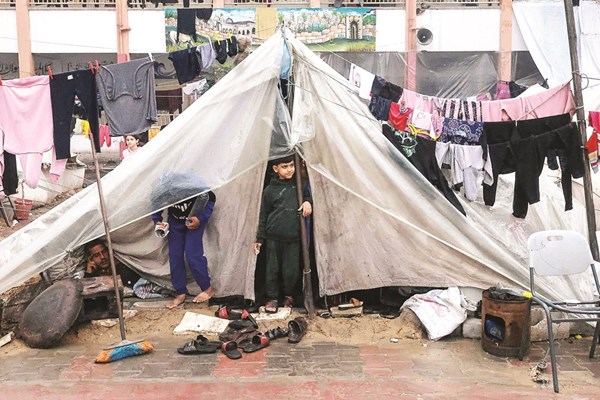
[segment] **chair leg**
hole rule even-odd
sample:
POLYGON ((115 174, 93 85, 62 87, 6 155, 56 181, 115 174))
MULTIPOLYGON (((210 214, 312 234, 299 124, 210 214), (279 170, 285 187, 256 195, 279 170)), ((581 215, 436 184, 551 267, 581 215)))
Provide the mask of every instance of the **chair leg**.
POLYGON ((542 300, 538 299, 534 296, 531 300, 535 302, 541 306, 544 310, 546 317, 548 328, 549 351, 550 353, 552 374, 553 380, 553 387, 555 392, 559 394, 559 386, 556 359, 554 345, 554 340, 552 324, 552 319, 549 307, 542 300))
POLYGON ((600 329, 600 321, 596 321, 596 325, 593 339, 592 344, 589 355, 589 359, 594 357, 596 347, 599 339, 600 329))
POLYGON ((548 331, 549 349, 551 360, 551 365, 553 380, 553 387, 555 392, 559 394, 559 388, 557 368, 556 358, 554 346, 554 342, 552 322, 550 311, 546 308, 546 314, 548 325, 548 331))

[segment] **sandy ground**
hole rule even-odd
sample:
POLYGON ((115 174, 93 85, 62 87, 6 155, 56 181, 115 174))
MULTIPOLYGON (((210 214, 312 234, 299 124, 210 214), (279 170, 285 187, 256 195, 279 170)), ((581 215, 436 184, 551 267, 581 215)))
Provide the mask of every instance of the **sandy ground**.
MULTIPOLYGON (((322 318, 317 316, 309 322, 309 328, 306 338, 318 341, 332 341, 345 342, 349 344, 381 344, 393 338, 404 339, 420 339, 424 336, 417 318, 411 311, 404 312, 397 319, 388 319, 375 315, 365 315, 349 318, 322 318)), ((126 331, 128 339, 170 335, 181 320, 186 311, 190 311, 209 315, 213 315, 217 307, 199 306, 188 301, 183 309, 169 310, 159 307, 150 309, 138 310, 137 314, 125 321, 126 331)), ((100 346, 118 342, 120 338, 120 332, 118 324, 108 328, 87 322, 78 324, 72 327, 62 339, 62 343, 67 344, 80 343, 100 346)), ((69 197, 75 192, 61 195, 52 203, 32 210, 29 222, 43 214, 69 197)), ((29 223, 22 221, 12 227, 6 227, 2 220, 0 224, 0 241, 22 228, 29 223)), ((287 326, 287 321, 302 314, 294 312, 286 321, 279 321, 259 322, 259 330, 263 331, 280 326, 287 326)), ((7 354, 27 345, 17 339, 13 339, 12 344, 2 347, 0 354, 7 354)), ((0 295, 4 298, 19 288, 14 288, 0 295)), ((182 343, 194 335, 190 334, 182 337, 182 343)))
MULTIPOLYGON (((406 330, 405 318, 401 317, 392 320, 370 315, 363 315, 358 317, 348 318, 322 318, 317 316, 309 322, 309 327, 306 337, 316 341, 338 341, 350 344, 379 344, 390 342, 390 338, 421 338, 421 331, 406 330)), ((133 317, 125 319, 127 336, 134 338, 146 335, 150 337, 169 335, 180 322, 187 310, 188 311, 210 315, 214 315, 218 307, 214 306, 209 308, 199 308, 168 310, 143 310, 133 317)), ((83 343, 110 343, 120 340, 119 325, 108 328, 93 325, 89 323, 84 323, 72 328, 63 339, 66 343, 78 342, 83 343)), ((258 321, 259 331, 264 331, 280 326, 287 326, 287 322, 297 316, 306 316, 294 311, 286 320, 274 321, 258 321)), ((195 334, 191 333, 182 337, 192 336, 195 334)))
MULTIPOLYGON (((331 341, 352 345, 361 344, 379 345, 390 342, 393 337, 400 340, 422 339, 424 335, 414 314, 408 312, 395 319, 388 319, 373 315, 363 315, 350 318, 322 318, 316 315, 309 323, 309 327, 305 339, 318 342, 331 341)), ((181 321, 184 315, 188 311, 210 315, 214 315, 217 306, 210 307, 169 310, 165 309, 139 310, 136 315, 125 319, 126 335, 129 340, 158 338, 173 334, 173 330, 181 321)), ((57 346, 71 344, 80 344, 103 347, 121 341, 119 326, 115 318, 115 325, 111 327, 100 326, 91 322, 79 323, 73 326, 63 337, 57 346)), ((295 311, 286 320, 274 321, 258 321, 260 332, 280 326, 285 327, 288 321, 298 316, 307 316, 295 311)), ((0 353, 6 355, 26 347, 25 343, 15 337, 10 344, 2 347, 0 353)), ((182 344, 199 334, 191 332, 184 335, 176 335, 181 338, 182 344)), ((217 339, 217 334, 204 334, 211 339, 217 339)))

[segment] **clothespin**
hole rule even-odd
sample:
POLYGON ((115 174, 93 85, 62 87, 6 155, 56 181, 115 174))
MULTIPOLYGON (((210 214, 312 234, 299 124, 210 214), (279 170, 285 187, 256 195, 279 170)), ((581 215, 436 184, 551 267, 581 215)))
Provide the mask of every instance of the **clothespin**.
POLYGON ((228 37, 230 40, 232 37, 232 36, 231 32, 229 32, 228 37))
POLYGON ((88 65, 93 74, 97 73, 96 72, 93 65, 91 61, 88 61, 88 65))
POLYGON ((0 74, 0 86, 2 86, 2 77, 0 74))
POLYGON ((98 60, 95 60, 95 68, 97 74, 99 71, 99 64, 98 60))
POLYGON ((50 66, 47 66, 47 71, 50 78, 51 79, 53 79, 53 73, 50 66))
POLYGON ((214 40, 219 44, 220 43, 219 41, 219 37, 218 32, 215 32, 213 39, 214 40))
POLYGON ((153 57, 151 53, 152 52, 148 52, 148 55, 151 61, 154 61, 153 57))

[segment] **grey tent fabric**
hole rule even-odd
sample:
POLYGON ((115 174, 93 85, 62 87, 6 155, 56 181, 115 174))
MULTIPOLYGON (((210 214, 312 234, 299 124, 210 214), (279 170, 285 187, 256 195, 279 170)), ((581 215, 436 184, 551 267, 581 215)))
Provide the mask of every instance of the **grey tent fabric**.
MULTIPOLYGON (((288 38, 293 59, 294 89, 293 117, 289 114, 278 90, 283 35, 275 35, 195 102, 137 153, 104 177, 103 182, 116 256, 156 282, 169 285, 166 241, 154 236, 149 215, 178 201, 167 198, 153 204, 151 193, 165 173, 190 174, 202 183, 189 196, 212 190, 217 196, 217 204, 205 234, 205 250, 209 263, 209 269, 217 296, 238 295, 253 299, 256 257, 252 249, 257 226, 262 188, 268 160, 282 156, 297 148, 307 164, 314 201, 314 240, 320 295, 385 286, 474 286, 482 289, 497 284, 526 287, 528 281, 525 242, 529 232, 547 229, 571 229, 585 233, 585 209, 576 201, 573 210, 565 214, 561 191, 545 173, 541 179, 542 201, 531 208, 526 221, 511 221, 510 182, 501 181, 504 198, 491 209, 480 202, 463 202, 468 218, 458 212, 415 170, 381 134, 381 124, 373 118, 351 84, 296 39, 288 38)), ((0 243, 0 292, 37 273, 60 263, 89 240, 104 235, 95 186, 90 186, 0 243)), ((556 278, 539 280, 540 293, 565 298, 584 298, 590 293, 591 281, 566 281, 556 278)))
MULTIPOLYGON (((205 246, 214 286, 220 295, 242 294, 253 298, 253 273, 255 257, 252 247, 258 215, 262 179, 268 158, 289 152, 286 139, 270 140, 289 133, 285 131, 290 125, 289 116, 277 89, 282 47, 280 38, 275 37, 254 51, 251 58, 227 75, 132 157, 125 160, 102 180, 110 227, 113 232, 116 256, 145 276, 163 284, 167 284, 169 271, 166 242, 153 234, 150 214, 182 200, 166 196, 152 202, 152 192, 167 174, 185 174, 196 177, 203 186, 184 194, 190 197, 212 189, 218 197, 218 206, 207 228, 205 246)), ((93 238, 102 237, 104 233, 96 186, 91 185, 0 243, 0 291, 11 287, 33 275, 50 267, 60 265, 65 258, 93 238)))

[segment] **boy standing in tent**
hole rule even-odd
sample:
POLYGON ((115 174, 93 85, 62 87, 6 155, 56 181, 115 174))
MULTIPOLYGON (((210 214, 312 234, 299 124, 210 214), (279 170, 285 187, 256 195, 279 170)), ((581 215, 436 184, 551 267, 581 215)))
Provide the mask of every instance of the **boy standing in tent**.
POLYGON ((216 202, 216 195, 210 191, 205 194, 178 203, 168 208, 168 223, 162 222, 162 210, 153 214, 152 219, 157 226, 168 232, 168 239, 169 257, 171 281, 176 292, 176 297, 166 307, 172 309, 184 303, 187 295, 187 276, 185 264, 186 259, 196 282, 203 291, 192 300, 196 303, 207 302, 214 294, 208 272, 207 260, 203 251, 203 236, 208 220, 211 216, 216 202), (209 196, 202 209, 197 210, 196 201, 202 202, 201 197, 209 196))
POLYGON ((285 306, 292 307, 294 300, 294 296, 301 278, 300 259, 301 250, 300 235, 300 216, 305 217, 311 215, 312 211, 311 199, 303 182, 304 201, 299 205, 295 175, 294 155, 272 161, 272 168, 276 175, 265 189, 263 194, 258 227, 254 249, 257 255, 260 251, 262 245, 266 243, 267 253, 265 292, 267 299, 265 310, 270 313, 277 313, 280 294, 280 288, 279 283, 281 279, 285 306))

